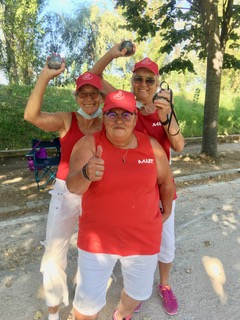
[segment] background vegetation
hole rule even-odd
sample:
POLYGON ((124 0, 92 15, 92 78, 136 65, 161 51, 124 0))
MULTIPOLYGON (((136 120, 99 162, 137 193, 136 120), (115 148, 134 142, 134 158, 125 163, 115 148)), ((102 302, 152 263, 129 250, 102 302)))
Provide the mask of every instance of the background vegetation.
MULTIPOLYGON (((31 138, 50 139, 57 136, 57 133, 52 133, 44 132, 23 120, 23 115, 26 104, 33 86, 4 85, 0 85, 0 150, 10 150, 14 149, 31 148, 31 138)), ((183 94, 176 92, 174 100, 175 108, 184 137, 192 137, 201 136, 203 121, 203 104, 204 92, 200 92, 199 98, 196 98, 195 91, 183 94)), ((219 135, 227 135, 239 133, 240 129, 240 108, 238 107, 240 103, 240 96, 236 95, 226 95, 221 102, 219 114, 219 135)), ((73 111, 78 109, 74 97, 72 94, 74 88, 58 88, 49 86, 46 91, 43 103, 43 110, 48 112, 61 111, 73 111)))
POLYGON ((161 71, 161 79, 168 82, 175 95, 175 104, 184 137, 203 136, 205 143, 204 148, 210 155, 215 153, 216 134, 228 134, 239 133, 239 113, 240 73, 239 69, 240 19, 240 0, 193 0, 174 0, 170 1, 160 0, 111 1, 112 6, 106 6, 102 0, 98 7, 96 1, 92 1, 92 5, 76 4, 73 12, 46 12, 47 0, 35 0, 31 1, 21 0, 0 0, 0 70, 10 85, 0 87, 0 149, 22 148, 29 145, 32 137, 49 138, 49 134, 42 132, 23 121, 23 112, 28 98, 39 73, 46 61, 46 57, 53 52, 59 53, 65 58, 67 65, 66 72, 50 83, 45 96, 43 110, 51 111, 58 110, 74 110, 76 107, 74 99, 71 95, 75 80, 79 75, 87 70, 114 44, 124 39, 132 39, 137 45, 137 52, 133 57, 114 60, 104 73, 104 77, 116 87, 128 90, 133 64, 147 56, 157 62, 161 71), (217 72, 213 67, 213 58, 208 56, 211 51, 217 62, 217 72), (205 36, 214 35, 213 39, 205 36), (220 91, 220 104, 218 103, 220 91))

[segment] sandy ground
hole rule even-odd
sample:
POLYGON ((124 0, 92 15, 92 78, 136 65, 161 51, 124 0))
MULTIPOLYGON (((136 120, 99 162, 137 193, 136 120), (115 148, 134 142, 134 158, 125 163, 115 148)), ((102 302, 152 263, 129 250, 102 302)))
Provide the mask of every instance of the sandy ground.
MULTIPOLYGON (((227 320, 238 320, 240 312, 239 300, 240 296, 240 235, 239 231, 240 217, 239 201, 240 189, 240 175, 238 169, 240 165, 240 143, 222 145, 219 161, 212 161, 198 156, 199 149, 198 145, 185 148, 185 153, 181 155, 173 154, 173 170, 178 188, 178 199, 176 209, 176 256, 171 275, 171 284, 179 301, 179 313, 172 318, 178 320, 227 320), (230 156, 231 161, 231 165, 226 159, 230 156)), ((0 198, 1 202, 0 215, 0 320, 36 320, 44 319, 46 312, 42 287, 42 277, 39 271, 39 267, 43 251, 41 243, 45 238, 45 233, 49 195, 47 191, 37 192, 32 173, 27 170, 26 165, 22 158, 7 160, 1 160, 0 185, 0 198)), ((156 271, 153 293, 150 299, 144 303, 142 311, 138 314, 133 316, 133 320, 163 320, 171 318, 162 309, 156 287, 159 277, 156 271)), ((107 294, 107 304, 100 314, 99 320, 110 320, 112 312, 118 301, 122 285, 122 279, 119 265, 116 265, 113 278, 107 294)), ((72 239, 67 268, 71 302, 74 294, 73 285, 73 280, 76 269, 76 233, 72 239)), ((61 311, 62 319, 66 320, 70 309, 62 306, 61 311)))

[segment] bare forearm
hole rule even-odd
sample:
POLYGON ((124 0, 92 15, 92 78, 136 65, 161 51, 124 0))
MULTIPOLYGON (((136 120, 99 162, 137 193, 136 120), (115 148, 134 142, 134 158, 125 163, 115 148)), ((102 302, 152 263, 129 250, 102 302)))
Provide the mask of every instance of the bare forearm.
POLYGON ((171 146, 172 149, 177 152, 182 152, 184 148, 185 142, 184 138, 181 133, 180 130, 180 129, 175 119, 172 119, 170 126, 168 128, 168 124, 164 126, 164 128, 170 142, 171 146))
MULTIPOLYGON (((99 59, 90 71, 91 72, 98 75, 101 75, 109 63, 111 63, 113 59, 115 59, 121 57, 126 57, 126 55, 127 49, 125 48, 121 49, 120 47, 121 43, 117 43, 107 52, 104 55, 104 56, 99 59)), ((133 50, 131 54, 132 55, 135 53, 136 49, 136 47, 134 43, 133 45, 133 50)))
POLYGON ((44 94, 47 86, 50 80, 61 74, 65 69, 65 63, 63 62, 60 69, 51 69, 49 68, 47 62, 46 64, 42 70, 38 78, 35 86, 31 94, 24 112, 24 119, 29 122, 45 130, 46 128, 42 127, 42 125, 39 126, 39 119, 41 112, 41 108, 44 94))
POLYGON ((174 193, 174 188, 173 183, 169 184, 163 184, 159 186, 159 191, 162 205, 163 213, 163 222, 167 220, 171 213, 172 209, 172 205, 174 193))
POLYGON ((30 123, 34 123, 37 118, 38 118, 41 108, 44 94, 49 81, 50 80, 41 73, 31 94, 26 107, 24 114, 24 119, 30 123))
POLYGON ((91 72, 98 75, 102 74, 105 69, 110 62, 115 58, 111 53, 109 50, 105 55, 98 60, 90 71, 91 72))
POLYGON ((85 179, 82 173, 82 170, 80 170, 69 174, 66 181, 67 187, 70 192, 78 195, 82 195, 86 192, 89 187, 92 181, 85 179))

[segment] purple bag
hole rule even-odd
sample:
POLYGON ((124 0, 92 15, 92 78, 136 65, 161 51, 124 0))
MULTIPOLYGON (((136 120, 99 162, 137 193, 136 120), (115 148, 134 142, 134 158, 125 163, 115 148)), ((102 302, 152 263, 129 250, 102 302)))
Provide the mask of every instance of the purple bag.
MULTIPOLYGON (((35 159, 46 159, 47 157, 47 152, 45 148, 38 148, 40 149, 36 151, 35 155, 35 159)), ((28 160, 28 167, 30 171, 34 171, 35 169, 34 164, 34 160, 32 156, 29 156, 27 160, 28 160)), ((39 144, 41 142, 39 142, 31 149, 34 150, 35 150, 39 144)), ((36 169, 40 170, 43 169, 39 167, 36 169)))
POLYGON ((45 148, 41 148, 36 152, 35 157, 36 158, 41 158, 42 159, 47 158, 47 152, 45 148))

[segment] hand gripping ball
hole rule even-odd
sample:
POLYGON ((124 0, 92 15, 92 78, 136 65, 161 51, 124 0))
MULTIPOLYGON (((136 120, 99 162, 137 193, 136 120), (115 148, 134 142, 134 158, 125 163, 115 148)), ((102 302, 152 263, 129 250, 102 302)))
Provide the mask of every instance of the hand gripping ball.
POLYGON ((57 70, 61 68, 62 60, 62 58, 58 55, 53 55, 55 54, 51 55, 49 59, 48 60, 48 65, 50 69, 55 69, 57 70))

